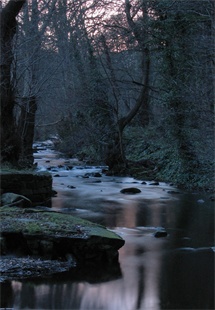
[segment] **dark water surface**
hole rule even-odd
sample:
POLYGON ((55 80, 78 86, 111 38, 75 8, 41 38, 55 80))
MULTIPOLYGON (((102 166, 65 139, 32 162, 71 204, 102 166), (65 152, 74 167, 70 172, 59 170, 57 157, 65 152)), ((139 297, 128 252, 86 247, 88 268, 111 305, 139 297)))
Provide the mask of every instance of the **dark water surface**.
MULTIPOLYGON (((132 178, 110 177, 106 176, 83 178, 88 173, 101 172, 101 167, 75 167, 69 171, 62 167, 52 171, 54 188, 58 193, 57 197, 52 199, 52 208, 59 210, 102 224, 122 236, 125 240, 125 245, 119 250, 119 268, 99 268, 95 270, 88 268, 81 270, 76 269, 64 274, 53 276, 47 279, 39 279, 20 281, 13 281, 1 284, 1 307, 17 309, 53 309, 126 310, 193 309, 214 309, 214 203, 210 201, 209 197, 204 195, 185 193, 176 194, 168 191, 178 191, 164 182, 157 186, 146 184, 132 178), (141 190, 141 194, 131 195, 120 194, 120 190, 127 187, 136 187, 141 190), (169 235, 164 238, 155 238, 154 234, 159 227, 164 227, 169 235), (70 189, 67 185, 76 187, 70 189)), ((48 165, 55 166, 62 164, 63 160, 55 159, 55 153, 42 151, 34 157, 44 170, 48 165), (50 163, 45 163, 48 158, 50 163)))

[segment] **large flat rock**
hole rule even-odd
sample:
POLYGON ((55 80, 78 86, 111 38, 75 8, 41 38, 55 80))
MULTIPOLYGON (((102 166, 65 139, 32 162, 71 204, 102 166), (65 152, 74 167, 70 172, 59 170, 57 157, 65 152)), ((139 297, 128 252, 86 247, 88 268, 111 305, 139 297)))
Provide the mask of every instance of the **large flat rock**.
POLYGON ((98 263, 110 263, 118 261, 118 250, 124 245, 124 241, 120 236, 100 225, 75 217, 71 215, 52 211, 48 208, 43 209, 39 208, 28 208, 24 209, 17 207, 0 207, 1 227, 1 250, 2 254, 34 255, 50 259, 68 258, 69 257, 75 260, 77 264, 98 263))

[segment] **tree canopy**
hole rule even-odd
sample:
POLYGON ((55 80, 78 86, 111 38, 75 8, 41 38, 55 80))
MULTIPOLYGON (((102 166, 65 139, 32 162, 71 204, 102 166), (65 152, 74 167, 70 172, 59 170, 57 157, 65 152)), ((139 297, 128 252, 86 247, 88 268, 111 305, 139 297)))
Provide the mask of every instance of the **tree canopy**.
POLYGON ((77 156, 105 162, 116 171, 129 171, 132 162, 149 160, 154 163, 154 169, 144 172, 147 167, 142 167, 142 176, 153 176, 163 179, 171 179, 182 184, 189 182, 194 186, 207 187, 212 181, 214 153, 213 111, 214 93, 214 0, 183 0, 179 1, 167 0, 152 1, 142 0, 52 0, 30 1, 7 1, 1 12, 1 24, 2 56, 1 65, 2 75, 1 86, 3 90, 1 99, 2 121, 2 161, 26 165, 33 163, 32 149, 33 131, 36 139, 44 139, 56 134, 59 139, 59 149, 70 156, 77 156))

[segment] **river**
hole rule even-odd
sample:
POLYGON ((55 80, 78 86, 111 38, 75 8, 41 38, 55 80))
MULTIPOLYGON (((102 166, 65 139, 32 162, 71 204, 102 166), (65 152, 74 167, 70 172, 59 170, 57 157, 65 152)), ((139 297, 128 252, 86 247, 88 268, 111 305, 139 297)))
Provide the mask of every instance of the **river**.
POLYGON ((113 270, 79 270, 43 279, 35 279, 3 283, 1 287, 1 308, 23 309, 120 310, 135 310, 139 309, 148 310, 175 309, 214 309, 214 204, 206 194, 182 192, 168 184, 151 185, 149 181, 145 182, 128 177, 107 176, 101 172, 107 167, 97 166, 80 166, 78 161, 72 160, 66 160, 57 156, 56 151, 42 149, 35 154, 35 160, 40 170, 49 169, 53 176, 53 187, 57 194, 52 200, 52 208, 84 218, 103 225, 120 235, 125 240, 125 244, 119 251, 120 272, 113 270), (121 194, 120 189, 134 187, 142 190, 137 195, 121 194), (154 233, 161 228, 165 228, 168 235, 162 238, 155 238, 154 233))

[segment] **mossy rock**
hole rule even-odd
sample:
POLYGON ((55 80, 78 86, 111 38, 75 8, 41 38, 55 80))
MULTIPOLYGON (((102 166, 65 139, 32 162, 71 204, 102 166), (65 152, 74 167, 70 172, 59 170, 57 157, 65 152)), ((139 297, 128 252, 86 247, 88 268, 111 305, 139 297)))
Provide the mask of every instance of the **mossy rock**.
POLYGON ((26 197, 35 205, 49 205, 49 201, 52 195, 52 175, 48 172, 28 170, 14 170, 0 169, 1 187, 1 192, 6 193, 10 192, 15 194, 22 195, 26 197))
POLYGON ((97 261, 110 261, 114 259, 118 259, 118 249, 124 245, 124 240, 118 235, 102 226, 80 218, 75 217, 69 214, 65 214, 49 210, 43 210, 35 208, 21 209, 17 207, 0 207, 1 227, 1 234, 4 240, 4 249, 1 251, 6 254, 20 252, 26 255, 38 255, 43 257, 54 258, 65 257, 69 254, 75 257, 76 261, 84 263, 90 260, 97 261))

